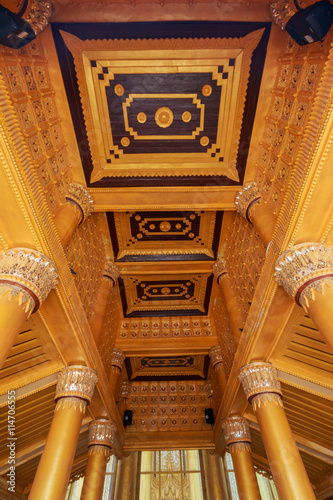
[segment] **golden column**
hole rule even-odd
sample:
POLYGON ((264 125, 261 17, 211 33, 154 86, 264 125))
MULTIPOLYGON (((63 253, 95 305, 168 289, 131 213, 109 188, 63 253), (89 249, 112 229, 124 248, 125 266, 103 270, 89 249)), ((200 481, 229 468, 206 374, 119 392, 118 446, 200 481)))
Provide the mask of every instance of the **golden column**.
POLYGON ((102 334, 107 308, 109 304, 111 291, 115 285, 117 280, 119 276, 119 270, 117 266, 111 261, 107 261, 105 267, 103 275, 103 279, 98 293, 92 318, 90 322, 90 326, 95 340, 96 345, 98 345, 101 334, 102 334))
POLYGON ((231 327, 236 341, 238 341, 243 323, 242 315, 239 308, 238 301, 233 288, 231 284, 230 279, 228 274, 227 263, 225 260, 221 259, 213 265, 213 273, 216 279, 218 284, 221 288, 225 299, 226 306, 231 327))
POLYGON ((119 378, 124 362, 126 356, 124 352, 120 349, 116 348, 114 348, 112 356, 111 365, 109 376, 109 382, 111 387, 111 391, 115 398, 119 378))
POLYGON ((288 294, 294 299, 297 304, 301 306, 311 318, 333 353, 333 332, 332 328, 333 320, 333 253, 331 248, 321 244, 315 243, 305 243, 294 246, 283 253, 276 263, 275 272, 275 276, 278 283, 282 285, 288 294))
POLYGON ((203 468, 207 496, 207 500, 228 500, 229 496, 223 467, 221 461, 220 455, 215 454, 210 450, 202 450, 203 468))
POLYGON ((87 406, 91 400, 97 380, 96 372, 92 369, 84 366, 71 366, 64 368, 60 373, 55 398, 57 402, 54 415, 44 449, 37 470, 28 500, 63 500, 65 496, 76 448, 83 417, 87 406))
POLYGON ((241 191, 238 192, 235 199, 235 206, 237 211, 254 226, 264 242, 266 246, 270 242, 276 221, 274 215, 269 208, 265 206, 255 182, 252 182, 244 185, 241 191))
POLYGON ((83 223, 92 212, 94 207, 92 198, 87 188, 82 185, 75 183, 71 183, 68 187, 68 192, 65 198, 65 203, 60 208, 56 214, 54 221, 58 231, 62 246, 65 248, 78 226, 83 223))
POLYGON ((229 448, 232 457, 236 479, 237 487, 240 500, 261 500, 259 489, 253 464, 250 445, 251 443, 250 429, 246 418, 238 416, 233 416, 226 419, 222 422, 222 427, 226 444, 229 448))
POLYGON ((7 356, 23 326, 26 321, 33 312, 36 312, 49 293, 51 289, 55 287, 57 283, 57 271, 55 266, 50 259, 38 251, 24 248, 13 248, 2 253, 0 257, 0 367, 2 366, 7 356))
POLYGON ((138 459, 138 452, 130 452, 127 456, 123 457, 118 461, 117 468, 117 475, 115 487, 115 491, 114 500, 135 500, 136 496, 137 475, 138 459))
POLYGON ((115 440, 116 426, 113 422, 105 419, 101 419, 91 422, 89 427, 88 450, 88 461, 84 479, 83 487, 81 495, 81 500, 102 500, 107 462, 110 455, 110 452, 115 440))
POLYGON ((220 386, 221 396, 224 393, 227 382, 223 361, 223 358, 221 350, 219 345, 218 345, 211 347, 209 351, 209 356, 217 376, 219 385, 220 386))
POLYGON ((283 408, 281 388, 276 369, 269 363, 263 362, 256 362, 245 366, 241 369, 239 377, 247 398, 252 404, 253 409, 258 421, 262 437, 280 500, 314 500, 315 496, 296 445, 287 419, 283 408))
POLYGON ((51 17, 52 11, 52 4, 47 0, 29 0, 23 3, 22 0, 1 0, 1 4, 13 12, 18 15, 30 24, 36 34, 44 30, 47 26, 51 17))

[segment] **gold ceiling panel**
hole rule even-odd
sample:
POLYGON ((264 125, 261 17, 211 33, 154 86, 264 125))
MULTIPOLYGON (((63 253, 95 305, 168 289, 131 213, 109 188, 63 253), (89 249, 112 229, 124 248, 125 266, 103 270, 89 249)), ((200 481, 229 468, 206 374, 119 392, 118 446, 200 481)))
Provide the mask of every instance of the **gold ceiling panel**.
POLYGON ((205 355, 200 355, 196 356, 192 355, 186 355, 182 356, 156 356, 134 357, 128 359, 128 372, 130 368, 129 378, 132 380, 145 378, 158 379, 162 379, 166 377, 181 378, 200 378, 205 379, 207 375, 208 364, 205 355))
POLYGON ((106 177, 121 177, 223 175, 234 181, 239 181, 236 163, 252 54, 260 41, 264 30, 257 30, 242 38, 137 40, 82 40, 62 30, 62 36, 74 59, 83 111, 93 163, 91 182, 96 182, 106 177))

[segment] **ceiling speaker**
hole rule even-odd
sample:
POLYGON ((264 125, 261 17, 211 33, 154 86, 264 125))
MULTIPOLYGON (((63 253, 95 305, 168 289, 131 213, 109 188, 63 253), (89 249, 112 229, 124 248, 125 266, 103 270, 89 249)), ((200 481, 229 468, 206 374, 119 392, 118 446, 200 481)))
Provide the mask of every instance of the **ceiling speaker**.
POLYGON ((124 427, 126 427, 132 424, 133 411, 131 410, 125 410, 123 423, 124 427))
POLYGON ((206 423, 211 424, 213 426, 215 422, 213 411, 212 407, 207 409, 205 409, 205 415, 206 423))
POLYGON ((322 0, 294 14, 287 23, 285 29, 294 40, 300 45, 306 45, 320 40, 328 33, 333 21, 333 7, 329 0, 322 0))

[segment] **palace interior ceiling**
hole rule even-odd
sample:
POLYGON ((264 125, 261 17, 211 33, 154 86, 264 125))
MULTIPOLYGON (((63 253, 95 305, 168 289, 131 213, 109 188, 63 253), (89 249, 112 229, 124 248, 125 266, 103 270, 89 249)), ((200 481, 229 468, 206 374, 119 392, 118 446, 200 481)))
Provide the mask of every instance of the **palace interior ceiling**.
MULTIPOLYGON (((17 389, 17 435, 21 447, 18 455, 17 480, 23 491, 29 491, 52 418, 57 372, 69 363, 95 366, 101 383, 83 422, 72 475, 83 473, 86 463, 87 428, 90 420, 104 415, 118 424, 118 456, 125 450, 194 447, 224 450, 220 421, 230 414, 243 414, 250 420, 255 466, 270 471, 255 415, 240 388, 237 375, 243 365, 257 359, 272 362, 280 372, 286 412, 314 487, 333 474, 333 435, 330 421, 333 407, 333 355, 313 323, 274 281, 274 261, 290 242, 317 241, 332 243, 331 215, 325 211, 326 187, 318 197, 317 210, 303 198, 302 170, 294 172, 329 59, 332 35, 312 46, 298 47, 271 20, 267 2, 239 2, 239 17, 235 5, 212 1, 191 7, 188 3, 150 2, 131 4, 122 22, 119 9, 125 2, 73 2, 57 1, 50 27, 19 53, 0 47, 1 83, 12 106, 45 203, 46 224, 54 218, 64 199, 69 182, 85 183, 94 199, 95 211, 76 231, 64 252, 56 238, 60 292, 53 292, 39 312, 30 317, 0 372, 0 414, 6 412, 5 399, 8 389, 17 389), (235 211, 234 196, 248 181, 255 181, 261 190, 263 203, 276 224, 269 247, 251 224, 235 211), (88 325, 98 313, 97 297, 107 258, 117 265, 121 275, 111 293, 101 337, 95 343, 88 325), (113 348, 123 349, 126 357, 115 397, 110 394, 108 380, 113 348), (211 347, 220 344, 229 384, 222 394, 208 354, 211 347), (229 280, 235 299, 223 294, 212 273, 213 263, 222 258, 227 260, 229 280), (134 410, 132 426, 123 429, 122 420, 125 408, 134 410), (216 421, 214 428, 205 421, 204 409, 213 407, 216 421), (128 380, 133 388, 127 402, 122 398, 121 383, 128 380), (288 215, 297 198, 302 208, 288 215), (207 380, 212 382, 212 392, 207 391, 207 380)), ((30 245, 15 233, 12 217, 1 226, 1 248, 30 245)), ((0 474, 6 473, 6 446, 0 447, 0 474)), ((327 178, 313 180, 315 187, 327 185, 327 178)), ((0 424, 1 436, 5 435, 5 424, 0 424)))

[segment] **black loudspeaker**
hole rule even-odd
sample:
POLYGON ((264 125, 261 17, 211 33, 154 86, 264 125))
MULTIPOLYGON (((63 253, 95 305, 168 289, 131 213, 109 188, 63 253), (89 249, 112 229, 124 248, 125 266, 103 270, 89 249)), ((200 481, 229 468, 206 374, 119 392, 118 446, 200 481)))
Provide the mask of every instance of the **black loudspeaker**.
POLYGON ((13 13, 1 5, 0 6, 0 44, 7 46, 14 49, 18 49, 31 41, 36 38, 35 32, 34 31, 30 24, 17 15, 13 13))
POLYGON ((211 424, 213 426, 215 422, 213 411, 212 407, 207 409, 205 409, 205 415, 206 423, 211 424))
POLYGON ((126 427, 132 424, 133 411, 131 410, 125 410, 123 423, 124 427, 126 427))
POLYGON ((333 7, 329 0, 322 0, 294 14, 287 23, 285 28, 289 35, 300 45, 306 45, 320 40, 328 33, 333 21, 333 7))

